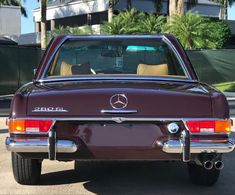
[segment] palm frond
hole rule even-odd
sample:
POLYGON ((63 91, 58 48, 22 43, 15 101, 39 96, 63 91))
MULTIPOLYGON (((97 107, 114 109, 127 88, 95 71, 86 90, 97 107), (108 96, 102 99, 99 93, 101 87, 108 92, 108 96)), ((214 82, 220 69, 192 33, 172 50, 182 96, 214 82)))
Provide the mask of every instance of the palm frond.
POLYGON ((223 22, 215 22, 205 18, 195 13, 190 12, 186 12, 184 15, 180 16, 174 16, 171 21, 171 22, 166 25, 165 32, 168 33, 174 34, 180 41, 185 48, 187 49, 210 48, 212 49, 217 48, 222 48, 227 39, 229 35, 229 29, 228 25, 223 22))

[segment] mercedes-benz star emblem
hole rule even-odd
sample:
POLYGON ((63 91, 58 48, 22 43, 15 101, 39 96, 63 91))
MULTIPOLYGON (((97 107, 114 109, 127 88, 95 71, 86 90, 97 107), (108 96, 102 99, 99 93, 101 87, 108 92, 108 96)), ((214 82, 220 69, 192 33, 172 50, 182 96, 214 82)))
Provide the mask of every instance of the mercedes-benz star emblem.
POLYGON ((116 94, 112 96, 111 95, 110 101, 110 105, 113 107, 111 108, 118 109, 122 109, 126 107, 128 103, 128 100, 125 94, 116 94))

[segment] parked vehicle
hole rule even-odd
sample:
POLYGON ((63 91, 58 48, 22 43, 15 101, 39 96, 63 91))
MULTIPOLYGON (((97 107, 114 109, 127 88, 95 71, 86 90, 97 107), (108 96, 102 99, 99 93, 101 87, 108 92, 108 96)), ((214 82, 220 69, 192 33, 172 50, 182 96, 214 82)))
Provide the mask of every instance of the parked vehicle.
POLYGON ((231 123, 228 104, 224 95, 220 92, 204 83, 200 82, 185 52, 177 40, 171 35, 137 35, 95 36, 58 36, 54 38, 48 47, 32 82, 25 85, 17 91, 12 101, 10 115, 8 122, 10 136, 6 138, 6 147, 12 154, 13 173, 16 181, 21 184, 38 184, 41 172, 41 164, 43 159, 66 161, 75 160, 75 168, 77 169, 81 160, 95 161, 100 160, 171 160, 182 161, 188 164, 189 175, 193 183, 205 185, 212 185, 216 182, 223 167, 222 155, 234 150, 234 140, 229 136, 231 123))

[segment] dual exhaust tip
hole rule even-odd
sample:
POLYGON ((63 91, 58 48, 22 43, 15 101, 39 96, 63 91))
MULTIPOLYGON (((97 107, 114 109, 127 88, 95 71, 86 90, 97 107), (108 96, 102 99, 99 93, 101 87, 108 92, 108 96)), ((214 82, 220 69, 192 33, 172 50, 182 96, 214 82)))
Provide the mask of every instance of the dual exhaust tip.
POLYGON ((206 170, 211 170, 213 167, 214 165, 215 169, 220 170, 222 170, 224 167, 224 163, 223 162, 219 160, 214 162, 209 160, 208 160, 204 162, 203 165, 206 170))

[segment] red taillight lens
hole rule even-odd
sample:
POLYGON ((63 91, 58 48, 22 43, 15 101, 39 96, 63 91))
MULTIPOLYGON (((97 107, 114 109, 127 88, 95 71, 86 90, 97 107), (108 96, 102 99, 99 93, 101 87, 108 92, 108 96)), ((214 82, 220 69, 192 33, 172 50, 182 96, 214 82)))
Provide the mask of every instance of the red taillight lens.
POLYGON ((187 121, 186 123, 190 131, 190 132, 195 133, 230 133, 231 129, 231 121, 229 120, 204 120, 200 121, 187 121))
POLYGON ((11 133, 18 132, 29 132, 40 133, 48 132, 50 129, 53 123, 53 121, 51 120, 9 120, 8 126, 9 124, 9 130, 11 133))

